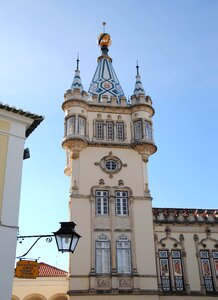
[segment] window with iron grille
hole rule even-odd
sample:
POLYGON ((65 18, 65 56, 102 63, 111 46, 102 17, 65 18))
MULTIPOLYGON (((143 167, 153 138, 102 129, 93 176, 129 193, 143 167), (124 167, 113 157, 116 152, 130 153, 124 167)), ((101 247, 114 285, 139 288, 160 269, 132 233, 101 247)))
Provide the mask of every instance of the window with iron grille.
POLYGON ((106 125, 106 130, 107 140, 114 140, 114 123, 112 122, 107 122, 106 125))
POLYGON ((95 125, 96 135, 96 139, 102 140, 104 138, 104 134, 103 121, 96 121, 95 125))
POLYGON ((169 251, 167 250, 159 250, 159 260, 160 274, 161 286, 163 291, 170 291, 173 289, 176 291, 183 291, 184 289, 184 282, 182 265, 181 252, 180 250, 172 250, 171 253, 171 258, 169 258, 169 251))
POLYGON ((128 215, 128 192, 126 191, 116 191, 115 193, 116 209, 116 215, 128 215))
POLYGON ((109 202, 108 191, 101 191, 97 190, 96 193, 96 215, 108 215, 109 213, 109 202))
POLYGON ((117 138, 118 141, 124 141, 124 124, 121 122, 117 122, 116 124, 117 138))

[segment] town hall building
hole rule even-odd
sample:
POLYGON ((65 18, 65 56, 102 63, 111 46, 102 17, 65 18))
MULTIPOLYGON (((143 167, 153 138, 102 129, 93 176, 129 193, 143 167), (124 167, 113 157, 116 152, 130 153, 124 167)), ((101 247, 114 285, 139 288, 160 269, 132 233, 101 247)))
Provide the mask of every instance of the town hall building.
MULTIPOLYGON (((130 100, 126 98, 112 64, 112 58, 108 55, 111 38, 109 34, 101 33, 98 39, 101 52, 97 60, 97 67, 87 92, 83 89, 78 60, 71 88, 65 92, 62 107, 65 114, 62 146, 66 153, 66 164, 64 172, 70 179, 69 213, 71 221, 75 222, 82 237, 79 242, 76 251, 70 255, 68 282, 66 292, 70 300, 83 300, 87 299, 106 300, 161 300, 186 298, 190 300, 204 299, 208 300, 218 296, 218 210, 174 208, 152 208, 152 198, 149 188, 147 167, 149 159, 157 150, 154 138, 153 122, 152 118, 155 113, 151 97, 146 95, 140 75, 138 63, 136 69, 135 86, 130 100)), ((58 300, 59 298, 40 295, 40 287, 38 287, 38 297, 13 298, 21 300, 58 300)), ((65 299, 62 287, 60 299, 65 299)))
POLYGON ((62 146, 66 152, 66 161, 65 174, 70 177, 70 196, 69 205, 70 217, 78 226, 78 230, 82 237, 74 254, 70 256, 69 293, 70 299, 83 299, 89 297, 93 299, 172 299, 183 296, 192 299, 196 299, 200 296, 210 299, 218 294, 218 214, 216 210, 170 209, 152 208, 152 199, 149 189, 147 167, 149 156, 157 151, 154 139, 152 118, 155 112, 153 106, 151 97, 146 94, 141 80, 138 64, 136 70, 135 88, 130 100, 126 99, 112 64, 112 59, 108 54, 111 39, 109 34, 103 32, 97 40, 102 52, 97 60, 97 67, 87 93, 83 88, 78 59, 74 78, 71 88, 65 92, 62 108, 65 113, 65 131, 62 146))

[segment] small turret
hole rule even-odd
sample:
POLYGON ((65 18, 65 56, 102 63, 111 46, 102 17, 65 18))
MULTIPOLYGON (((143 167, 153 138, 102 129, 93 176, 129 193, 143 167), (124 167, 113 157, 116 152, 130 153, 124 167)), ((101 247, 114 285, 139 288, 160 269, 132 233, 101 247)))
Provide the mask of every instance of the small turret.
POLYGON ((83 91, 83 87, 80 75, 79 64, 79 55, 77 58, 77 69, 76 67, 74 78, 71 86, 71 90, 74 91, 75 89, 79 89, 80 93, 84 92, 83 91))
POLYGON ((138 62, 137 60, 137 64, 136 66, 137 72, 135 86, 133 95, 134 94, 137 98, 141 95, 145 96, 145 93, 143 85, 141 81, 141 77, 139 73, 139 67, 138 62))

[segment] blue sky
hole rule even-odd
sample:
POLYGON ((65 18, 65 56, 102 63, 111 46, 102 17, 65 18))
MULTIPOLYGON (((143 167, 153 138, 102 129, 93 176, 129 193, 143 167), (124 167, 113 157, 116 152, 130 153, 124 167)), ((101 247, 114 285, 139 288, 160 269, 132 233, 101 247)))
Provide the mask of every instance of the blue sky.
MULTIPOLYGON (((68 220, 68 202, 69 178, 64 175, 65 154, 61 146, 64 115, 61 108, 64 92, 70 87, 76 65, 76 56, 79 51, 81 76, 84 88, 87 91, 97 64, 96 60, 100 52, 96 40, 102 29, 102 22, 107 21, 106 30, 111 34, 112 42, 109 54, 113 59, 113 65, 126 96, 131 96, 134 88, 136 71, 135 66, 138 58, 142 80, 146 93, 152 97, 156 113, 154 119, 154 136, 159 151, 149 159, 149 182, 154 207, 213 208, 217 208, 218 126, 218 104, 217 100, 218 88, 218 2, 214 0, 207 1, 195 0, 134 0, 86 1, 28 0, 12 1, 0 0, 0 101, 45 116, 45 120, 25 142, 31 153, 31 159, 24 161, 19 225, 21 235, 51 233, 59 228, 58 222, 68 220)), ((55 244, 48 245, 43 240, 32 251, 29 257, 38 258, 42 261, 67 269, 67 255, 58 254, 55 244)), ((26 242, 18 247, 18 256, 29 247, 26 242)))

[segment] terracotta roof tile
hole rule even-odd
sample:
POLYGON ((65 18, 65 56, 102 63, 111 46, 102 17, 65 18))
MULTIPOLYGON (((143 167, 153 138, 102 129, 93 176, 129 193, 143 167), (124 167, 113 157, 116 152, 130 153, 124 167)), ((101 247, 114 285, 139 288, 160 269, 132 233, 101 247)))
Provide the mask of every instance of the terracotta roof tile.
POLYGON ((47 264, 42 262, 40 262, 39 265, 39 277, 66 277, 68 274, 69 273, 65 271, 60 269, 47 264))

